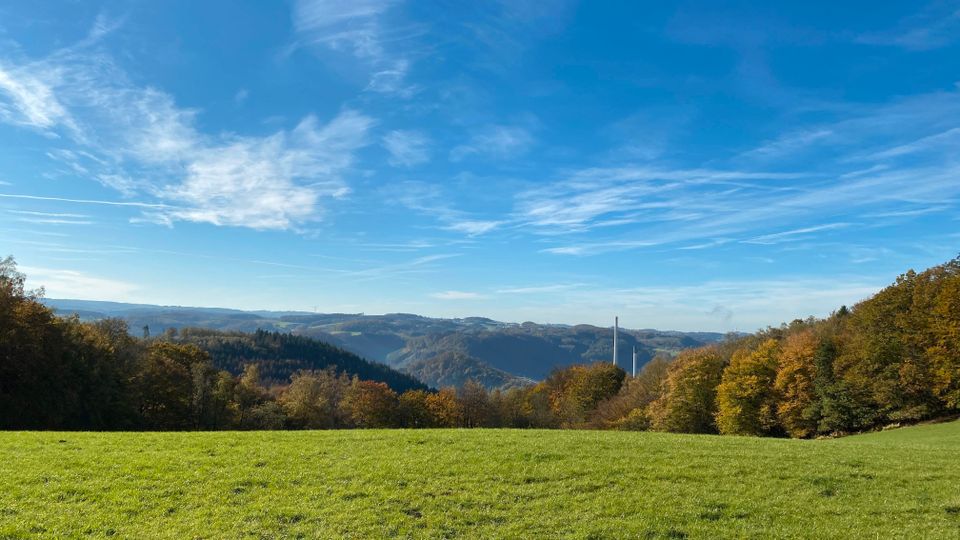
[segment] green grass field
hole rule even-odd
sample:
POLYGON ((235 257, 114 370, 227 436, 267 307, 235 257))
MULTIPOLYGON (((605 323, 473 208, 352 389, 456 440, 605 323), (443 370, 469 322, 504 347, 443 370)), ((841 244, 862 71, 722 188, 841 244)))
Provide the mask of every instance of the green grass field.
POLYGON ((814 537, 821 538, 960 538, 960 423, 952 422, 833 440, 807 441, 618 432, 481 430, 181 433, 0 433, 0 538, 40 537, 219 538, 369 538, 398 537, 531 538, 535 537, 614 538, 814 537))

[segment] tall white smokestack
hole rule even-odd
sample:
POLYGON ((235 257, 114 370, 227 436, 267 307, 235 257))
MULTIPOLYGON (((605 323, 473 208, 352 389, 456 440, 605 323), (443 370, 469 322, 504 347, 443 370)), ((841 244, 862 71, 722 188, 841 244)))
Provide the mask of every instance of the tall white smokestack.
POLYGON ((618 340, 618 317, 615 317, 614 335, 613 344, 613 365, 617 365, 618 340))
POLYGON ((632 359, 632 376, 636 378, 637 368, 637 353, 635 345, 633 348, 632 359))

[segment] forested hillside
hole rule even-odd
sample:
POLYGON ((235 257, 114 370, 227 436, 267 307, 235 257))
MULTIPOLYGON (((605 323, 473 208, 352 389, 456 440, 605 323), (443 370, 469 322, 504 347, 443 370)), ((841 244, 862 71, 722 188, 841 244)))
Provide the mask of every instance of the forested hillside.
POLYGON ((286 384, 294 373, 303 370, 319 370, 328 368, 367 380, 382 381, 394 390, 400 392, 412 389, 427 389, 425 385, 415 378, 392 369, 385 365, 365 360, 352 353, 326 343, 302 336, 259 330, 251 333, 229 332, 195 328, 188 328, 175 332, 170 332, 167 338, 179 343, 195 345, 209 354, 215 368, 239 375, 247 365, 256 363, 263 381, 268 384, 286 384))
MULTIPOLYGON (((173 329, 204 328, 235 332, 273 331, 310 337, 350 351, 361 357, 388 365, 413 376, 433 387, 460 386, 470 379, 492 389, 505 389, 544 379, 555 368, 610 359, 612 355, 612 327, 553 325, 528 322, 520 324, 500 322, 480 317, 440 319, 400 313, 383 315, 270 312, 247 312, 226 309, 169 307, 84 301, 46 299, 46 303, 63 315, 77 314, 85 321, 120 318, 137 331, 145 329, 156 335, 173 329)), ((621 329, 620 365, 630 365, 632 348, 637 347, 640 366, 657 355, 672 356, 684 349, 713 343, 723 338, 720 333, 621 329)))

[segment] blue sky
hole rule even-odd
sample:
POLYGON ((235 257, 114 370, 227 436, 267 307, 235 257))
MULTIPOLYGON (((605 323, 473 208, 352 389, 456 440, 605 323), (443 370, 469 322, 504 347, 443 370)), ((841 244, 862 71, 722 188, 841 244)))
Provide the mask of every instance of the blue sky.
POLYGON ((0 245, 49 296, 199 306, 490 317, 510 321, 608 324, 617 313, 626 327, 695 330, 751 330, 800 316, 821 315, 869 296, 909 267, 920 269, 953 258, 960 250, 960 4, 953 2, 656 3, 331 1, 307 0, 288 2, 10 2, 0 7, 0 245))

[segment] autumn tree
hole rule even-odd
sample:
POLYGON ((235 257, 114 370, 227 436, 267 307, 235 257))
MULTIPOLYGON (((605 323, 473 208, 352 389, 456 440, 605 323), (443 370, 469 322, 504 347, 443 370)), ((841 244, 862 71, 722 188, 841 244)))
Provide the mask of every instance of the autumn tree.
POLYGON ((554 381, 547 380, 551 382, 544 381, 537 384, 525 392, 524 399, 522 405, 522 413, 529 423, 529 427, 540 428, 556 428, 560 427, 560 418, 556 413, 553 405, 554 381))
POLYGON ((183 345, 159 341, 149 344, 144 364, 138 374, 136 383, 139 397, 139 410, 146 425, 151 428, 164 430, 177 429, 196 429, 205 412, 208 392, 210 361, 205 352, 193 345, 183 345))
POLYGON ((380 428, 397 427, 399 419, 398 410, 398 395, 384 383, 354 379, 344 397, 342 407, 353 426, 364 428, 380 428))
POLYGON ((527 397, 528 389, 524 388, 515 387, 505 390, 495 390, 490 397, 491 402, 496 411, 501 427, 520 428, 533 427, 535 424, 529 415, 529 403, 527 397))
POLYGON ((721 434, 748 435, 767 435, 775 433, 777 429, 777 397, 774 386, 777 373, 779 346, 776 340, 770 339, 760 344, 755 350, 741 349, 735 353, 723 373, 721 384, 717 388, 717 411, 716 415, 717 427, 721 434))
POLYGON ((340 406, 347 391, 351 385, 351 379, 344 374, 338 374, 332 369, 313 371, 301 371, 291 376, 291 383, 280 396, 279 401, 290 420, 295 426, 310 429, 329 429, 347 426, 347 418, 340 406))
POLYGON ((662 357, 658 357, 645 364, 638 375, 627 379, 616 395, 599 403, 591 418, 590 423, 592 427, 631 430, 644 430, 649 429, 651 421, 647 408, 650 404, 661 396, 666 379, 670 362, 662 357))
POLYGON ((431 394, 423 390, 408 390, 399 396, 398 403, 398 412, 401 424, 405 427, 412 428, 426 428, 435 427, 434 419, 428 405, 428 401, 431 394))
POLYGON ((652 430, 693 433, 715 433, 716 393, 727 360, 716 346, 683 351, 669 365, 661 396, 651 403, 648 409, 650 416, 652 430))
POLYGON ((454 388, 448 387, 429 395, 426 401, 427 407, 432 418, 433 425, 440 427, 459 427, 463 426, 464 420, 462 408, 457 398, 457 394, 454 388))
POLYGON ((572 427, 584 424, 600 402, 617 394, 624 381, 625 373, 620 367, 605 363, 596 363, 589 365, 575 365, 554 372, 544 383, 550 394, 551 406, 563 427, 572 427))
POLYGON ((960 257, 945 265, 938 273, 940 287, 931 304, 930 314, 931 318, 929 328, 930 338, 925 350, 932 374, 933 392, 948 411, 960 411, 960 257))
POLYGON ((464 427, 472 428, 477 427, 496 427, 499 422, 496 410, 485 387, 472 379, 466 382, 458 391, 457 397, 463 416, 464 427))
POLYGON ((259 423, 253 419, 252 411, 269 400, 270 396, 262 382, 259 365, 255 363, 251 363, 244 366, 243 371, 234 388, 233 401, 239 427, 246 429, 255 429, 259 423))
POLYGON ((814 384, 817 376, 815 359, 818 343, 815 333, 811 328, 793 334, 786 338, 780 350, 779 359, 774 387, 778 395, 777 414, 779 421, 790 436, 800 438, 809 437, 817 432, 818 419, 809 414, 817 398, 814 384))

